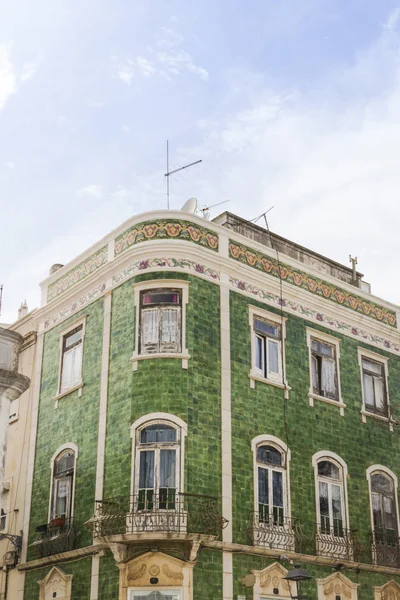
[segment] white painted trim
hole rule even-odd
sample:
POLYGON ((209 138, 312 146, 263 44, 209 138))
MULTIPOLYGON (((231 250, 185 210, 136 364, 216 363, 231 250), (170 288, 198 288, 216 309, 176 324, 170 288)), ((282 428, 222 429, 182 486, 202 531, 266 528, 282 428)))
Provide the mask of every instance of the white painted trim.
MULTIPOLYGON (((377 418, 378 420, 389 421, 390 409, 390 402, 388 380, 388 364, 389 358, 361 347, 357 347, 358 357, 358 362, 360 369, 361 388, 362 396, 362 409, 361 407, 362 422, 365 423, 367 417, 377 418), (375 362, 383 365, 385 378, 385 389, 386 395, 388 416, 379 415, 366 410, 365 403, 365 397, 363 377, 362 358, 370 359, 375 362)), ((390 430, 393 431, 393 425, 390 423, 390 430)))
POLYGON ((348 469, 346 462, 341 457, 335 453, 327 450, 323 450, 314 454, 312 458, 312 464, 314 468, 315 497, 316 507, 316 522, 319 527, 321 523, 319 505, 319 487, 318 464, 321 460, 327 459, 335 462, 341 471, 342 475, 343 494, 344 498, 343 507, 343 529, 350 529, 349 518, 347 485, 348 469))
POLYGON ((306 334, 309 362, 309 405, 313 408, 315 399, 320 400, 332 405, 339 407, 340 412, 340 416, 344 416, 344 409, 346 405, 343 400, 341 390, 340 365, 340 339, 337 338, 325 333, 306 326, 306 334), (338 400, 334 400, 314 393, 312 382, 312 358, 311 354, 312 344, 311 339, 315 339, 329 344, 335 346, 336 369, 338 392, 338 400))
POLYGON ((397 524, 397 529, 399 529, 399 518, 398 495, 398 479, 394 472, 388 468, 382 465, 374 464, 366 469, 366 476, 368 483, 370 510, 371 528, 373 539, 374 537, 374 525, 373 514, 372 501, 371 478, 372 475, 382 473, 386 475, 393 480, 394 487, 394 491, 395 505, 397 524))
POLYGON ((71 494, 72 495, 71 502, 71 511, 70 518, 72 518, 74 514, 74 501, 75 497, 76 477, 77 460, 79 455, 78 446, 72 442, 68 442, 61 445, 54 453, 51 459, 50 464, 51 475, 50 478, 50 493, 48 509, 48 523, 50 523, 51 519, 52 500, 54 479, 54 463, 57 458, 63 451, 68 450, 72 450, 74 453, 74 471, 71 494))
MULTIPOLYGON (((57 393, 53 400, 56 402, 62 397, 75 390, 83 387, 83 378, 82 374, 83 364, 84 344, 87 313, 69 323, 68 326, 62 329, 59 334, 59 367, 58 376, 57 393), (61 383, 63 356, 63 341, 65 336, 71 331, 80 326, 82 324, 82 342, 81 375, 80 382, 71 388, 61 391, 61 383)), ((58 405, 54 407, 57 408, 58 405)))
POLYGON ((176 468, 178 476, 177 485, 178 492, 183 492, 184 488, 184 480, 185 438, 187 435, 187 424, 180 418, 170 413, 156 412, 144 415, 136 420, 131 426, 130 431, 130 435, 132 439, 131 466, 132 464, 131 479, 131 496, 134 495, 137 484, 139 470, 138 470, 136 458, 138 449, 138 433, 146 426, 157 422, 172 425, 178 431, 177 442, 171 445, 178 447, 177 458, 178 458, 176 468))
POLYGON ((132 363, 132 369, 136 372, 138 365, 138 361, 153 358, 182 358, 182 368, 187 369, 190 355, 186 345, 186 311, 189 300, 189 281, 178 279, 172 279, 156 280, 158 279, 139 282, 133 284, 134 292, 134 301, 136 314, 135 325, 135 344, 132 356, 130 360, 132 363), (182 303, 181 310, 181 351, 178 353, 159 353, 147 355, 143 354, 139 354, 139 340, 140 318, 140 296, 142 292, 157 288, 162 288, 166 289, 173 288, 181 290, 181 299, 182 303))
MULTIPOLYGON (((257 451, 259 446, 266 444, 272 445, 285 455, 285 466, 283 467, 276 466, 276 471, 277 470, 283 473, 284 487, 283 493, 284 499, 284 515, 285 519, 290 519, 291 517, 290 469, 291 453, 286 444, 276 436, 267 434, 261 434, 252 439, 251 444, 253 455, 253 476, 254 498, 254 512, 258 514, 258 472, 257 451)), ((275 468, 272 464, 270 468, 275 469, 275 468)))
POLYGON ((354 583, 340 572, 336 572, 323 579, 316 579, 318 594, 318 600, 334 600, 338 594, 342 598, 347 598, 350 600, 358 600, 358 591, 359 583, 354 583), (326 594, 324 591, 330 582, 334 583, 331 594, 326 594), (335 582, 339 589, 339 593, 336 595, 335 582), (350 596, 348 596, 348 588, 350 591, 350 596))

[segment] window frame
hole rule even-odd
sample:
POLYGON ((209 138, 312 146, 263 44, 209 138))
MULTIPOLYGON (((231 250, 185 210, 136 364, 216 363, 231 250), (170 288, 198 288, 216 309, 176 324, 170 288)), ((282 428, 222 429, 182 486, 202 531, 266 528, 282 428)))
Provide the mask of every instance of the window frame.
POLYGON ((372 475, 378 474, 382 474, 388 477, 392 480, 394 489, 395 513, 397 528, 397 540, 400 536, 400 531, 398 499, 398 479, 394 472, 388 468, 382 465, 374 464, 369 467, 366 471, 366 476, 368 483, 369 496, 370 510, 371 529, 374 543, 375 541, 375 532, 373 511, 372 498, 372 492, 371 479, 372 475))
POLYGON ((79 453, 77 444, 70 442, 60 446, 52 456, 50 464, 50 490, 48 514, 48 524, 56 517, 52 517, 53 509, 54 479, 54 469, 56 461, 60 455, 69 450, 70 451, 74 452, 74 471, 72 479, 71 494, 71 500, 69 520, 72 520, 74 515, 75 494, 77 467, 77 461, 79 453))
MULTIPOLYGON (((258 469, 260 465, 257 459, 258 448, 265 445, 271 446, 277 449, 282 455, 284 459, 284 466, 265 465, 265 468, 279 471, 283 473, 282 481, 283 483, 282 490, 283 498, 284 520, 283 528, 291 519, 291 505, 290 482, 290 467, 291 453, 286 444, 276 436, 263 434, 252 439, 251 445, 253 456, 253 477, 254 499, 254 513, 259 514, 259 490, 258 469)), ((262 524, 257 520, 258 526, 262 524)))
MULTIPOLYGON (((357 347, 358 355, 358 362, 360 369, 361 388, 362 396, 362 404, 361 408, 362 422, 366 423, 368 416, 383 421, 390 421, 390 402, 388 380, 388 364, 389 358, 361 347, 357 347), (366 409, 364 384, 363 371, 363 365, 362 363, 363 359, 369 360, 373 362, 378 363, 383 367, 383 377, 385 389, 387 416, 370 411, 366 409)), ((393 425, 390 423, 390 430, 393 431, 393 425)))
MULTIPOLYGON (((315 493, 316 519, 317 526, 321 531, 321 519, 319 497, 320 499, 319 490, 320 475, 318 473, 318 466, 320 462, 327 461, 331 462, 339 468, 341 472, 342 496, 343 530, 344 532, 350 529, 349 518, 347 484, 348 472, 347 465, 341 457, 335 453, 328 451, 319 451, 312 458, 312 463, 314 470, 315 493)), ((334 533, 323 533, 323 535, 337 537, 334 533)), ((332 525, 330 525, 330 529, 332 529, 332 525)), ((333 478, 331 481, 334 482, 333 478)))
MULTIPOLYGON (((131 490, 131 498, 134 498, 139 489, 140 459, 140 444, 138 443, 140 436, 142 430, 151 425, 158 424, 164 424, 174 428, 177 432, 177 441, 172 443, 165 443, 165 448, 169 449, 173 444, 176 448, 176 494, 184 492, 184 466, 185 444, 185 439, 187 435, 187 425, 183 420, 176 416, 168 413, 157 412, 144 415, 135 421, 131 426, 130 434, 132 441, 132 453, 131 490)), ((157 443, 147 445, 155 449, 157 443)))
POLYGON ((176 358, 182 360, 182 368, 187 369, 190 356, 187 346, 186 321, 186 311, 189 300, 189 289, 190 281, 171 279, 164 279, 162 280, 149 280, 136 283, 133 284, 134 292, 135 316, 135 342, 133 354, 130 359, 133 371, 136 371, 138 367, 138 361, 149 359, 176 358), (141 297, 144 292, 164 289, 174 289, 179 291, 181 296, 181 348, 180 352, 162 352, 142 354, 140 351, 140 337, 141 305, 141 297))
POLYGON ((248 312, 250 332, 251 362, 249 375, 250 383, 250 387, 254 389, 256 381, 271 385, 283 389, 284 393, 285 399, 289 398, 290 387, 287 382, 286 377, 286 357, 285 353, 286 325, 287 318, 250 304, 248 306, 248 312), (264 336, 257 334, 254 328, 254 321, 258 318, 280 327, 280 336, 277 340, 279 350, 278 353, 278 361, 280 372, 278 377, 273 376, 269 377, 267 371, 267 378, 256 366, 256 338, 261 337, 268 338, 268 336, 264 336))
POLYGON ((318 330, 306 327, 307 345, 308 349, 309 363, 309 406, 314 408, 314 400, 318 400, 334 406, 339 406, 340 416, 344 416, 344 409, 346 405, 343 400, 341 389, 340 366, 340 339, 337 338, 318 330), (338 399, 332 399, 315 393, 313 387, 312 354, 312 342, 313 340, 334 346, 335 352, 336 376, 337 381, 338 399))
POLYGON ((141 594, 146 593, 150 594, 152 591, 158 591, 163 593, 168 592, 171 594, 179 595, 177 600, 183 600, 184 596, 184 587, 178 587, 174 588, 162 586, 160 587, 157 586, 154 590, 148 587, 144 588, 139 587, 135 588, 128 587, 128 600, 136 600, 138 596, 135 594, 141 594))
POLYGON ((58 400, 71 393, 74 391, 78 390, 78 396, 80 397, 82 393, 83 384, 83 363, 84 347, 86 328, 86 321, 87 315, 84 315, 70 323, 67 327, 60 331, 59 336, 59 366, 57 390, 57 394, 53 398, 56 409, 58 406, 58 400), (82 349, 80 376, 80 382, 61 392, 62 380, 62 376, 64 352, 64 339, 78 327, 82 327, 82 339, 81 343, 82 349))

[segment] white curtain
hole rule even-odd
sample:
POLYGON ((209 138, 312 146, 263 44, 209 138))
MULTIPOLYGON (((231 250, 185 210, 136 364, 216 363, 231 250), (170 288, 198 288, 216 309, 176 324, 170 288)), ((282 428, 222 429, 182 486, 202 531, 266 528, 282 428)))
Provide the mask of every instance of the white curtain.
POLYGON ((268 339, 268 372, 278 374, 279 372, 279 343, 275 341, 268 339))
POLYGON ((142 349, 149 350, 157 351, 159 342, 159 313, 158 309, 143 309, 141 315, 141 343, 142 349))
POLYGON ((364 373, 363 379, 364 389, 364 395, 365 403, 366 405, 374 407, 374 395, 373 380, 372 376, 369 375, 364 373))
POLYGON ((82 342, 65 352, 63 356, 62 374, 61 383, 61 392, 77 385, 81 382, 82 349, 82 342))
POLYGON ((160 450, 160 488, 175 488, 176 485, 175 480, 176 450, 160 450))
POLYGON ((334 361, 324 359, 322 360, 321 377, 321 388, 324 393, 328 395, 336 396, 336 378, 335 376, 336 366, 334 361))

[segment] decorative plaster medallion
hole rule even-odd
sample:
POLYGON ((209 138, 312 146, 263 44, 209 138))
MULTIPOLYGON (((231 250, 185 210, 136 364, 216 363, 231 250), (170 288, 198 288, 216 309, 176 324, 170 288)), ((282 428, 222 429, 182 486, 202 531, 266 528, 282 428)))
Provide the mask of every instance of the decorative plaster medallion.
POLYGON ((230 239, 229 244, 229 255, 231 258, 286 282, 314 294, 381 322, 396 328, 397 324, 396 313, 384 307, 366 299, 313 276, 284 263, 278 263, 278 261, 268 256, 249 248, 230 239))
POLYGON ((49 286, 47 292, 47 300, 48 302, 57 297, 77 283, 84 279, 89 275, 103 266, 108 260, 108 246, 105 246, 99 250, 77 266, 49 286))
POLYGON ((400 354, 400 345, 396 343, 367 332, 359 328, 321 313, 290 300, 286 299, 282 299, 277 295, 259 288, 243 281, 234 278, 230 278, 231 285, 236 288, 271 304, 282 308, 286 311, 302 316, 308 319, 322 324, 330 328, 335 329, 344 334, 389 351, 400 354))
POLYGON ((173 571, 167 566, 169 565, 164 564, 162 568, 164 574, 168 577, 175 580, 183 580, 184 576, 181 573, 173 571))
POLYGON ((129 580, 134 580, 138 579, 144 575, 146 571, 147 567, 145 564, 138 565, 138 568, 135 570, 131 572, 129 572, 128 577, 129 580))
POLYGON ((149 574, 154 577, 156 577, 160 572, 160 568, 156 565, 151 565, 149 569, 149 574))
POLYGON ((198 244, 206 248, 218 252, 219 240, 218 236, 212 231, 201 226, 182 220, 173 219, 169 220, 161 219, 157 219, 152 221, 143 222, 133 226, 124 232, 115 239, 115 256, 119 255, 130 247, 139 243, 155 239, 177 239, 184 240, 198 244))

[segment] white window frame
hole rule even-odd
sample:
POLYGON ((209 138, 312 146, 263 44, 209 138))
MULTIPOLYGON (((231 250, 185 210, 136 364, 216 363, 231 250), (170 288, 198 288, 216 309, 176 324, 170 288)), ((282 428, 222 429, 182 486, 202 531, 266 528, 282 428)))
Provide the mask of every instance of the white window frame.
POLYGON ((135 600, 139 594, 143 595, 145 593, 149 594, 153 591, 156 591, 164 593, 174 594, 178 594, 178 600, 183 600, 184 596, 184 590, 182 586, 178 588, 151 586, 153 587, 128 588, 128 600, 135 600))
POLYGON ((55 408, 58 408, 58 400, 78 389, 78 397, 82 395, 83 381, 82 374, 83 364, 84 342, 85 338, 86 322, 87 314, 70 323, 67 327, 62 330, 59 335, 59 352, 60 356, 59 361, 59 368, 57 392, 56 396, 53 397, 55 408), (75 329, 80 326, 82 326, 82 339, 81 344, 82 348, 81 371, 81 375, 79 383, 61 392, 62 379, 63 357, 63 348, 64 338, 75 329))
POLYGON ((177 442, 173 444, 177 448, 176 455, 176 487, 177 493, 184 491, 184 454, 185 438, 187 435, 187 425, 183 420, 176 416, 168 413, 158 412, 154 412, 143 416, 138 419, 132 424, 130 433, 132 441, 132 465, 131 488, 131 497, 133 498, 138 489, 140 466, 140 461, 138 458, 140 451, 138 441, 141 431, 149 425, 160 423, 173 427, 177 432, 177 442))
POLYGON ((181 280, 169 279, 165 280, 149 280, 133 284, 134 290, 134 300, 136 312, 135 337, 135 346, 131 359, 133 372, 138 369, 138 361, 149 359, 176 358, 182 360, 182 368, 187 369, 190 356, 186 344, 186 311, 189 300, 189 282, 181 280), (140 342, 139 338, 140 332, 140 312, 141 306, 140 301, 141 297, 141 293, 155 289, 176 289, 180 291, 181 295, 181 351, 178 353, 159 353, 145 354, 139 353, 140 342))
POLYGON ((335 406, 339 407, 340 416, 344 416, 344 409, 346 405, 343 400, 341 389, 340 366, 340 340, 337 338, 317 330, 307 327, 306 326, 307 343, 309 355, 309 378, 310 383, 309 390, 309 406, 314 408, 314 400, 318 400, 329 404, 335 406), (336 368, 338 395, 338 399, 336 400, 319 395, 314 392, 313 387, 312 360, 312 340, 315 340, 334 346, 335 350, 336 368))
MULTIPOLYGON (((374 464, 367 468, 366 472, 366 476, 368 483, 370 509, 371 529, 373 537, 373 541, 375 541, 375 532, 373 515, 372 496, 371 476, 375 474, 381 473, 392 479, 394 487, 394 493, 396 517, 397 521, 398 536, 400 535, 400 531, 398 499, 398 479, 394 472, 388 468, 382 465, 374 464)), ((376 557, 373 558, 376 560, 376 557)))
MULTIPOLYGON (((254 514, 259 514, 259 499, 258 497, 259 491, 258 470, 259 464, 257 460, 257 454, 259 446, 269 445, 277 449, 283 455, 285 467, 270 465, 264 465, 265 468, 282 472, 283 494, 284 523, 283 528, 290 527, 291 517, 290 475, 290 467, 291 453, 286 444, 276 436, 263 434, 253 438, 251 445, 253 456, 253 462, 254 514)), ((262 525, 254 518, 254 526, 258 530, 262 525)), ((286 549, 291 550, 291 548, 286 549)))
POLYGON ((289 399, 289 394, 290 388, 286 379, 286 359, 285 354, 286 324, 287 318, 250 304, 248 306, 251 345, 251 366, 249 374, 250 383, 250 387, 254 389, 256 380, 257 381, 283 389, 285 399, 289 399), (256 367, 256 339, 257 335, 254 330, 254 320, 257 318, 270 322, 274 325, 280 326, 281 336, 277 341, 279 348, 278 357, 280 372, 278 376, 272 374, 267 377, 256 367))
POLYGON ((51 459, 50 466, 50 493, 49 497, 48 520, 48 524, 52 519, 52 510, 54 482, 54 467, 56 459, 58 458, 60 454, 67 450, 70 450, 74 452, 74 472, 72 484, 71 495, 71 510, 69 518, 72 519, 74 515, 74 507, 75 495, 76 479, 77 461, 79 453, 77 445, 71 442, 63 444, 59 447, 53 455, 51 459))
MULTIPOLYGON (((332 462, 341 470, 342 480, 342 494, 343 530, 345 531, 350 529, 349 522, 348 499, 347 486, 348 470, 347 465, 341 457, 335 453, 328 451, 319 451, 312 458, 312 464, 314 468, 315 494, 317 527, 321 529, 321 519, 319 501, 319 485, 320 477, 318 473, 318 464, 325 460, 332 462)), ((334 537, 333 532, 329 536, 334 537)), ((330 534, 323 534, 328 537, 330 534)), ((329 481, 334 482, 334 479, 329 481)))
MULTIPOLYGON (((361 347, 358 347, 358 363, 360 368, 360 372, 362 396, 362 409, 361 407, 362 422, 366 423, 368 416, 382 421, 390 421, 390 403, 388 381, 388 358, 377 353, 365 349, 361 347), (386 397, 387 407, 387 416, 377 414, 367 410, 365 404, 365 399, 362 360, 364 358, 380 364, 384 367, 384 380, 386 397)), ((393 426, 391 422, 389 426, 390 431, 393 431, 393 426)))

